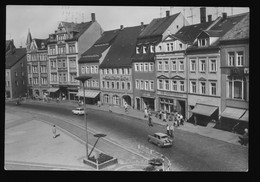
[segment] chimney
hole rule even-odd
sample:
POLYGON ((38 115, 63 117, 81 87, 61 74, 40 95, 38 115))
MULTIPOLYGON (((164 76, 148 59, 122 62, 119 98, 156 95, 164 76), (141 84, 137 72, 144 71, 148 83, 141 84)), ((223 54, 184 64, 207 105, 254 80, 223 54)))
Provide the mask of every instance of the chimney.
POLYGON ((91 18, 92 22, 95 22, 96 21, 95 17, 95 13, 91 13, 91 18))
POLYGON ((170 11, 168 9, 166 12, 166 17, 169 17, 170 15, 170 11))
POLYGON ((225 20, 227 17, 227 13, 225 12, 222 13, 223 20, 225 20))
POLYGON ((212 15, 208 15, 208 22, 211 22, 212 20, 212 15))
POLYGON ((201 7, 200 10, 200 22, 202 23, 206 22, 206 7, 201 7))
POLYGON ((144 24, 145 23, 141 22, 141 30, 145 29, 144 28, 144 24))
POLYGON ((123 25, 120 25, 120 30, 122 30, 124 28, 123 25))

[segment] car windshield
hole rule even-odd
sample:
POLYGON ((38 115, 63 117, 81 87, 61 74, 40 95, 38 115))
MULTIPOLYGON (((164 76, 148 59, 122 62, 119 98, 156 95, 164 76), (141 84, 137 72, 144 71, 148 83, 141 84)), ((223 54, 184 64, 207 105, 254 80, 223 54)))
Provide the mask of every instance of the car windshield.
POLYGON ((168 136, 161 136, 161 139, 168 139, 168 136))

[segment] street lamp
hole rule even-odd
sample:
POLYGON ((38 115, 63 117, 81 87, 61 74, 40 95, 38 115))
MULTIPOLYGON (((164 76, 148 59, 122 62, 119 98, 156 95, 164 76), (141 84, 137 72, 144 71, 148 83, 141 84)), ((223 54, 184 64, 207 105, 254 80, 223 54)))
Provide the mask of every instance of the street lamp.
POLYGON ((98 137, 97 138, 97 139, 91 151, 88 156, 89 158, 96 145, 98 141, 101 137, 105 137, 107 135, 103 134, 96 134, 92 136, 98 137))
POLYGON ((87 126, 86 111, 85 95, 85 89, 84 85, 85 81, 90 79, 93 77, 87 76, 77 76, 79 77, 75 77, 75 79, 81 81, 83 86, 83 90, 84 104, 84 119, 86 123, 86 157, 88 161, 88 139, 87 126))

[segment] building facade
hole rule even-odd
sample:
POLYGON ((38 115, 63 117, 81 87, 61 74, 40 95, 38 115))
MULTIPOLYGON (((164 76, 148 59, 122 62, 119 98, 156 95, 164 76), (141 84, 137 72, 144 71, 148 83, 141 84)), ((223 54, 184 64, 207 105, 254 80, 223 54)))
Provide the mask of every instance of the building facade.
POLYGON ((75 100, 78 98, 76 96, 78 92, 80 85, 79 81, 74 79, 79 75, 79 71, 78 60, 83 52, 90 48, 101 35, 103 31, 101 27, 95 18, 95 14, 91 13, 91 22, 79 23, 75 23, 63 22, 59 23, 57 30, 56 29, 54 34, 50 34, 48 44, 48 53, 50 72, 49 72, 51 89, 49 90, 50 94, 53 93, 52 97, 58 97, 64 100, 75 100))
POLYGON ((5 59, 5 76, 6 80, 5 87, 5 98, 8 98, 12 99, 21 97, 25 97, 27 92, 27 81, 26 56, 26 48, 16 48, 13 44, 10 49, 6 52, 5 59))
POLYGON ((248 128, 249 116, 249 13, 246 17, 233 28, 224 36, 220 39, 221 57, 221 110, 221 128, 225 130, 237 132, 243 134, 245 128, 248 128))
POLYGON ((176 33, 181 27, 188 23, 185 19, 181 13, 173 14, 175 15, 170 15, 170 11, 166 11, 166 17, 153 19, 144 29, 138 37, 137 42, 135 53, 133 57, 133 75, 134 93, 135 109, 142 110, 146 108, 149 108, 154 111, 158 111, 158 106, 156 98, 156 75, 155 60, 158 49, 156 49, 157 45, 163 40, 170 34, 176 33))
MULTIPOLYGON (((109 50, 115 38, 119 32, 119 30, 112 30, 110 31, 105 31, 92 47, 82 54, 82 55, 78 62, 79 64, 79 74, 82 75, 90 76, 92 78, 88 80, 87 79, 85 86, 85 91, 86 103, 92 104, 96 104, 101 100, 100 95, 100 75, 99 66, 103 61, 109 50)), ((77 94, 77 96, 82 98, 83 96, 83 90, 79 90, 81 91, 77 94)))
POLYGON ((28 84, 27 93, 29 97, 36 99, 46 99, 47 95, 47 91, 49 88, 49 74, 48 76, 49 70, 48 62, 47 49, 47 39, 32 39, 31 34, 32 33, 28 32, 26 45, 27 57, 27 64, 28 84))

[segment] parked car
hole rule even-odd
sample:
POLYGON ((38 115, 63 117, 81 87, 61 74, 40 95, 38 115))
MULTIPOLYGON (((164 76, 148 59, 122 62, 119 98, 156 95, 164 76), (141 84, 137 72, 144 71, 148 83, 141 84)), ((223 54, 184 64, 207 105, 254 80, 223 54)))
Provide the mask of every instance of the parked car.
POLYGON ((81 115, 84 115, 84 108, 82 108, 79 107, 74 109, 72 111, 73 114, 81 115))
POLYGON ((169 136, 163 133, 158 132, 152 135, 148 135, 148 141, 151 143, 153 143, 159 146, 160 147, 168 146, 172 146, 173 142, 173 140, 169 138, 169 136))

